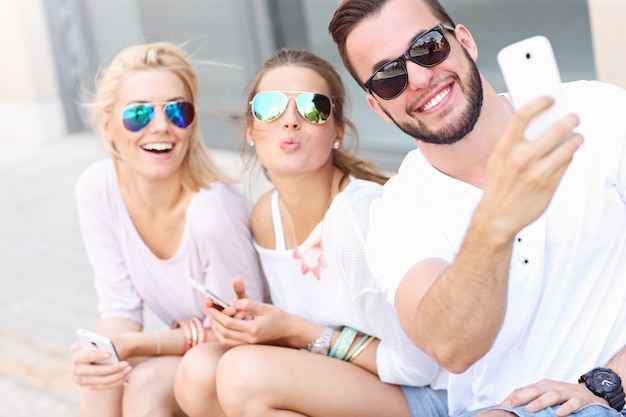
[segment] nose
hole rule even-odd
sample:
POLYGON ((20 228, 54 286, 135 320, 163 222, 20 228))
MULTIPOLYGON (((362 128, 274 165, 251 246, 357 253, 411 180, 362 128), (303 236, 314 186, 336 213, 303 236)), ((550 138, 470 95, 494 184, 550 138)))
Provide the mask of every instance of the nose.
POLYGON ((412 90, 417 90, 425 88, 429 85, 433 77, 434 73, 433 68, 424 67, 417 64, 409 60, 405 60, 405 65, 407 69, 408 83, 407 88, 410 88, 412 90))
POLYGON ((282 122, 284 128, 291 129, 299 129, 301 122, 301 117, 297 110, 296 102, 295 97, 290 97, 288 101, 287 107, 284 113, 281 118, 282 118, 281 122, 282 122), (291 98, 295 100, 292 101, 291 98))
POLYGON ((155 106, 154 113, 153 117, 149 124, 150 129, 154 132, 167 131, 171 122, 165 113, 164 106, 155 106))

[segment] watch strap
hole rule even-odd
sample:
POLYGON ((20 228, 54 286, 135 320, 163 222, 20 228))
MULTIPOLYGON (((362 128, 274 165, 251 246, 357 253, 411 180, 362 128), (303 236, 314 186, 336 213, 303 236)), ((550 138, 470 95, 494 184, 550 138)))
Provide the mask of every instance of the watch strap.
POLYGON ((620 383, 619 389, 614 390, 610 392, 605 393, 605 398, 609 404, 609 406, 619 412, 621 412, 624 407, 626 403, 625 396, 623 388, 620 383))

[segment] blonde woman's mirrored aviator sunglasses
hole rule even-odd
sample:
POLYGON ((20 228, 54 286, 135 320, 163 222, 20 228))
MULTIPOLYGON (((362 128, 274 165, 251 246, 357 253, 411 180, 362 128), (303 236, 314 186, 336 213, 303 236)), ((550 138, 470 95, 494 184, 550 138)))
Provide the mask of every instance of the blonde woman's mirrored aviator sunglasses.
POLYGON ((173 101, 175 102, 149 103, 134 103, 124 108, 122 115, 122 120, 126 129, 132 132, 137 132, 143 130, 150 122, 154 116, 156 107, 162 106, 167 117, 174 125, 180 128, 187 128, 193 121, 195 117, 195 110, 192 103, 184 101, 173 101))

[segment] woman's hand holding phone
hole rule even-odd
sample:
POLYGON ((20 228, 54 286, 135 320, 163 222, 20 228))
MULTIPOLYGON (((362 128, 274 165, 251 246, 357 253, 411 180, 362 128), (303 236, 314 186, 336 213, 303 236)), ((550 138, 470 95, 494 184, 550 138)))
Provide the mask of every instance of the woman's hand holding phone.
POLYGON ((128 362, 119 360, 117 353, 110 339, 100 335, 82 329, 78 329, 77 334, 78 339, 72 346, 73 353, 71 361, 71 372, 73 380, 79 385, 95 389, 107 389, 121 385, 127 380, 129 374, 132 369, 128 362))
POLYGON ((207 288, 206 286, 192 278, 188 278, 187 280, 190 285, 195 289, 203 293, 206 297, 205 302, 205 306, 207 303, 210 299, 210 306, 218 310, 222 310, 228 307, 228 303, 215 293, 207 288))
POLYGON ((288 313, 273 305, 254 301, 247 299, 233 301, 230 307, 239 311, 243 310, 254 316, 254 320, 241 320, 214 310, 206 312, 211 321, 211 326, 219 342, 226 347, 232 347, 244 344, 267 344, 289 346, 292 334, 290 330, 299 328, 293 321, 301 318, 288 313))
MULTIPOLYGON (((251 314, 247 313, 246 311, 238 310, 230 306, 230 304, 199 282, 189 277, 188 283, 193 287, 204 294, 206 296, 205 301, 205 309, 214 309, 220 311, 229 316, 248 320, 253 318, 251 314)), ((245 289, 245 286, 241 277, 238 276, 233 279, 233 288, 238 300, 239 299, 248 299, 245 289)))

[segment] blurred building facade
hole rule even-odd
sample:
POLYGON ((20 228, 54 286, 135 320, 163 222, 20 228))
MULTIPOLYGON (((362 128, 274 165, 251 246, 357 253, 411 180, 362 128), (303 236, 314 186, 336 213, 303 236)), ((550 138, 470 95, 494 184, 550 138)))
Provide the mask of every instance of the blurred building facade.
MULTIPOLYGON (((255 69, 278 48, 285 46, 308 48, 330 60, 341 73, 351 97, 351 117, 359 127, 362 153, 388 168, 395 168, 406 151, 414 147, 414 142, 372 114, 364 99, 363 92, 344 70, 327 28, 337 0, 119 0, 1 0, 0 5, 0 30, 2 59, 0 65, 0 140, 21 141, 51 141, 64 135, 92 130, 79 103, 87 99, 92 91, 95 74, 106 65, 119 50, 131 44, 164 40, 185 44, 192 57, 201 82, 200 113, 204 139, 210 147, 233 149, 240 147, 240 128, 234 122, 244 109, 244 90, 255 69)), ((552 40, 564 81, 579 79, 599 79, 626 87, 626 55, 623 51, 626 35, 619 25, 626 20, 626 0, 479 0, 441 0, 455 20, 466 25, 476 38, 481 53, 477 65, 498 91, 505 91, 495 58, 497 51, 505 45, 532 35, 543 34, 552 40)))

